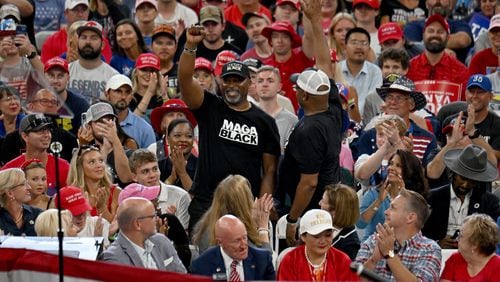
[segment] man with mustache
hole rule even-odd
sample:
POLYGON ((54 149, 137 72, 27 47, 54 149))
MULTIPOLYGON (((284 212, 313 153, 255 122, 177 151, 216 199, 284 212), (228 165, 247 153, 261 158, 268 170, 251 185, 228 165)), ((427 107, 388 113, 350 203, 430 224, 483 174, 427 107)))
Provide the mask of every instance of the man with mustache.
POLYGON ((462 224, 465 216, 476 213, 484 213, 489 215, 495 220, 500 214, 500 210, 499 199, 486 189, 486 184, 496 179, 499 174, 495 165, 488 161, 487 151, 477 145, 471 144, 463 149, 452 149, 447 151, 444 156, 444 161, 445 165, 449 170, 450 184, 433 190, 429 199, 429 204, 432 210, 429 218, 422 231, 424 235, 437 241, 441 248, 457 248, 457 232, 462 224))
POLYGON ((98 23, 94 21, 89 21, 77 28, 78 40, 78 49, 79 59, 73 62, 69 66, 69 74, 70 78, 68 88, 72 91, 82 94, 87 101, 91 103, 105 98, 104 95, 106 82, 114 75, 119 73, 113 68, 101 59, 101 54, 103 47, 102 26, 98 23))
MULTIPOLYGON (((460 20, 452 19, 452 1, 448 0, 427 0, 426 3, 429 17, 426 19, 428 20, 435 15, 439 15, 448 21, 450 30, 448 39, 445 46, 449 49, 453 50, 456 54, 458 59, 462 62, 464 62, 470 47, 472 47, 473 43, 471 29, 465 20, 460 20)), ((404 29, 404 35, 407 40, 414 42, 418 42, 425 41, 422 35, 427 26, 426 20, 418 20, 407 23, 404 29)))
POLYGON ((266 193, 273 193, 276 174, 277 161, 280 154, 279 133, 274 119, 246 99, 251 82, 248 66, 239 61, 232 61, 225 64, 222 69, 221 80, 221 96, 203 90, 198 81, 193 78, 194 67, 197 48, 206 35, 206 28, 202 26, 193 26, 187 29, 185 46, 179 61, 178 79, 182 99, 191 110, 198 121, 199 135, 199 155, 197 172, 190 191, 193 197, 189 210, 190 214, 190 230, 211 204, 213 193, 218 183, 229 174, 239 174, 245 177, 250 181, 254 197, 258 197, 266 193))
POLYGON ((445 50, 451 37, 450 27, 447 21, 440 14, 435 14, 426 20, 423 35, 424 46, 425 48, 424 52, 410 61, 410 67, 407 76, 415 82, 425 80, 443 80, 461 85, 461 93, 454 93, 455 97, 450 100, 455 101, 465 100, 465 88, 468 78, 468 71, 467 67, 453 56, 447 53, 445 50))

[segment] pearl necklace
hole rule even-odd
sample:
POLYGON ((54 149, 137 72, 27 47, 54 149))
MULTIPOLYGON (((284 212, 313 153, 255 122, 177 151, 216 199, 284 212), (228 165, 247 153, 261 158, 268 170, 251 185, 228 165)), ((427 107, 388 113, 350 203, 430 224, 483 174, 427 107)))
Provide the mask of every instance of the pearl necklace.
POLYGON ((306 259, 310 265, 314 268, 320 268, 324 263, 326 259, 326 252, 324 255, 322 261, 318 264, 316 265, 311 262, 307 254, 307 247, 305 247, 305 255, 306 259))

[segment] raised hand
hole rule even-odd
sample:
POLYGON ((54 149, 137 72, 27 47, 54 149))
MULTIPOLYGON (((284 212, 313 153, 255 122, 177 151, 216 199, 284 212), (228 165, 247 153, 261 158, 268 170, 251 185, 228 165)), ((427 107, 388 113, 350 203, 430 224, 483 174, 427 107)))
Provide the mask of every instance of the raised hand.
POLYGON ((198 43, 202 41, 205 36, 206 32, 205 28, 203 26, 197 25, 193 25, 187 29, 186 36, 186 44, 194 45, 189 47, 194 47, 198 45, 198 43))
POLYGON ((315 17, 320 17, 321 15, 321 0, 301 0, 301 7, 302 11, 307 18, 311 19, 315 17))

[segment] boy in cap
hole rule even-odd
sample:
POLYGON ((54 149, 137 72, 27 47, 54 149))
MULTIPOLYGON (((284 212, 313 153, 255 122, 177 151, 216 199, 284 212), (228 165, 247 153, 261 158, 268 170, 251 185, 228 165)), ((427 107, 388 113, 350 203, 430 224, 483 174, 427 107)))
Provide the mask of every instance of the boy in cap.
POLYGON ((61 119, 62 126, 64 129, 69 131, 76 136, 79 128, 81 125, 81 114, 87 111, 90 105, 88 103, 80 94, 68 90, 67 87, 69 80, 69 70, 67 61, 59 57, 50 58, 45 64, 44 69, 45 76, 51 86, 54 90, 63 106, 68 109, 74 118, 70 120, 61 119))
POLYGON ((154 34, 155 24, 155 20, 158 14, 157 0, 134 0, 135 4, 135 9, 136 21, 137 25, 143 36, 145 43, 148 47, 151 47, 152 41, 152 35, 154 34))
POLYGON ((168 97, 175 97, 179 95, 177 76, 178 65, 175 59, 175 55, 177 48, 177 42, 176 33, 173 27, 169 25, 159 25, 154 28, 152 39, 151 48, 153 54, 157 55, 160 61, 160 72, 162 76, 167 79, 168 93, 168 97))
POLYGON ((225 50, 233 51, 239 55, 243 52, 239 47, 223 39, 222 34, 225 28, 224 16, 219 8, 215 6, 207 5, 200 10, 200 19, 199 24, 203 26, 205 29, 206 34, 198 48, 196 55, 198 57, 203 57, 210 61, 214 62, 219 53, 225 50))
POLYGON ((500 14, 496 14, 491 18, 490 23, 488 30, 488 36, 491 47, 483 50, 475 54, 472 58, 469 67, 469 75, 478 74, 484 74, 495 73, 499 65, 498 61, 498 57, 500 53, 500 14))
POLYGON ((196 48, 205 37, 206 31, 204 27, 196 26, 188 28, 187 41, 179 63, 179 83, 183 100, 193 112, 198 122, 200 155, 198 168, 192 188, 194 196, 190 206, 190 229, 197 222, 206 209, 210 206, 214 190, 219 182, 230 173, 243 175, 250 181, 254 196, 259 196, 273 191, 277 161, 280 151, 278 130, 274 120, 247 100, 248 90, 251 82, 248 67, 239 61, 233 61, 224 65, 222 72, 221 96, 217 96, 203 89, 193 77, 193 68, 195 60, 196 48), (217 150, 211 150, 212 146, 217 146, 217 150))
POLYGON ((52 138, 50 127, 53 123, 42 115, 44 114, 29 114, 22 119, 20 124, 19 131, 22 139, 26 145, 26 152, 5 164, 1 169, 14 168, 19 168, 27 161, 33 159, 40 159, 46 168, 48 189, 47 193, 50 197, 54 194, 57 188, 66 186, 66 181, 69 170, 69 163, 65 160, 61 158, 58 158, 58 174, 59 172, 58 184, 56 178, 56 159, 48 150, 51 144, 52 138))
POLYGON ((357 27, 364 28, 370 35, 370 46, 374 51, 377 57, 381 51, 381 47, 378 40, 377 36, 378 30, 376 26, 376 20, 379 14, 380 2, 379 0, 354 0, 352 3, 353 14, 356 20, 357 27))

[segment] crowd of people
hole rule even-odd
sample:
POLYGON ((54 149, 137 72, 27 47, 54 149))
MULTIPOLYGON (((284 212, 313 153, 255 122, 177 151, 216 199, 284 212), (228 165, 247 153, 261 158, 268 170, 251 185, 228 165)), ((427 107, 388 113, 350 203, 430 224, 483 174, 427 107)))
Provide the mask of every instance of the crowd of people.
POLYGON ((65 236, 104 237, 98 260, 144 268, 208 276, 216 280, 355 281, 365 274, 349 270, 361 266, 387 281, 498 281, 500 226, 499 174, 500 142, 500 1, 313 0, 134 0, 3 0, 0 7, 0 234, 11 236, 57 236, 60 220, 65 236), (457 249, 443 260, 446 249, 457 249), (59 221, 57 208, 64 210, 59 221))

